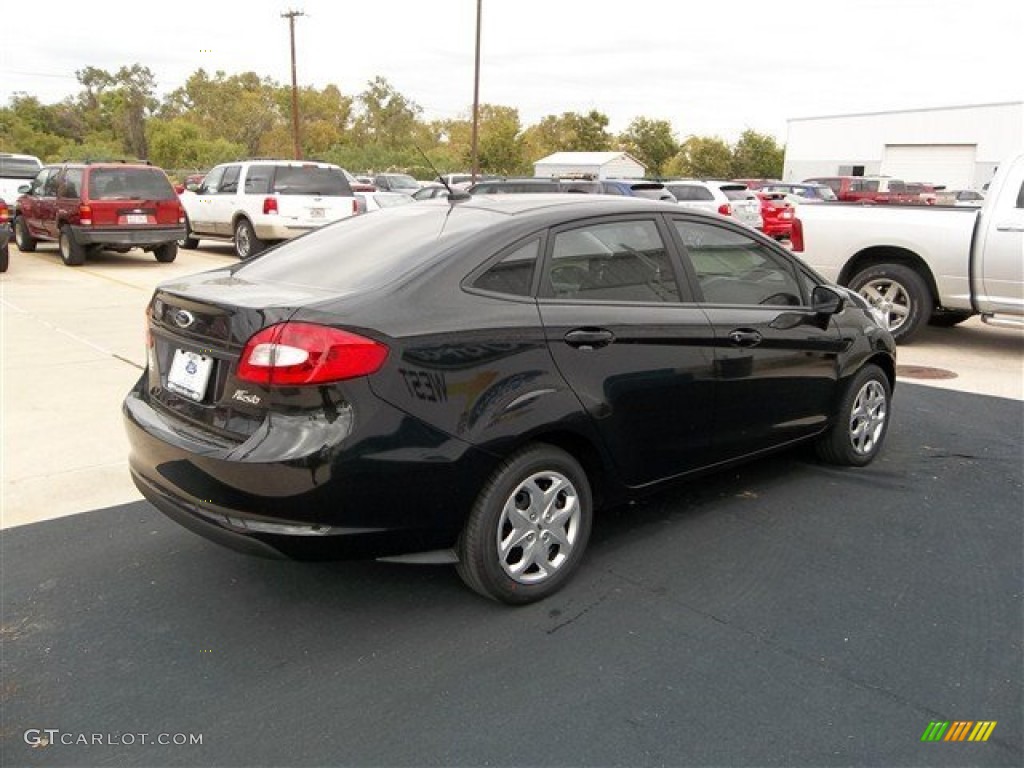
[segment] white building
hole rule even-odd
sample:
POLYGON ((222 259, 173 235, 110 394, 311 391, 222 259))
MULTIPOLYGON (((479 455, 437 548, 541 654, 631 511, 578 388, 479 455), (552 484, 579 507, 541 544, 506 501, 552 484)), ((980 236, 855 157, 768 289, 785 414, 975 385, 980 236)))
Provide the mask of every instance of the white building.
POLYGON ((816 176, 849 175, 885 175, 909 181, 944 185, 949 188, 980 188, 989 181, 999 163, 1024 148, 1024 102, 1013 102, 789 119, 783 178, 787 181, 797 181, 816 176))
POLYGON ((601 179, 643 179, 646 167, 626 152, 577 152, 567 151, 555 153, 534 163, 534 176, 547 178, 555 176, 578 175, 586 174, 601 179))

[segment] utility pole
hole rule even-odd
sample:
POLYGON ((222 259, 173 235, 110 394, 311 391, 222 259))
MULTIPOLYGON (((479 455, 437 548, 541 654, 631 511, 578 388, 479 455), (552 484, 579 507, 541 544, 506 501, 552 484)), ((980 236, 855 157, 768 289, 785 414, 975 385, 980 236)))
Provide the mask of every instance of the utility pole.
POLYGON ((292 127, 294 150, 294 160, 302 159, 302 155, 299 132, 299 119, 297 85, 295 34, 295 17, 304 16, 304 11, 290 10, 281 14, 281 18, 288 18, 290 31, 291 65, 292 87, 292 127))
POLYGON ((480 61, 481 37, 481 22, 482 0, 477 0, 475 59, 474 89, 471 146, 472 167, 471 171, 473 184, 476 182, 479 172, 478 147, 479 101, 480 61))

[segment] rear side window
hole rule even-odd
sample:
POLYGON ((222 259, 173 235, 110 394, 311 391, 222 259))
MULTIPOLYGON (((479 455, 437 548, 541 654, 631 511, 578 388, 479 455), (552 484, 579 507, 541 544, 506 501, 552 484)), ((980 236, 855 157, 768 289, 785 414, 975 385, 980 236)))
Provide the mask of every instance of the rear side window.
POLYGON ((62 196, 69 198, 75 198, 79 197, 81 189, 83 174, 82 168, 71 168, 67 170, 64 179, 62 196))
POLYGON ((545 290, 548 296, 584 301, 679 302, 679 293, 674 271, 656 224, 650 220, 628 220, 594 224, 559 232, 555 235, 552 254, 545 277, 545 290))
POLYGON ((352 196, 351 186, 340 168, 323 167, 314 165, 304 165, 298 166, 281 165, 274 166, 274 170, 271 193, 285 195, 352 196))
POLYGON ((165 174, 160 170, 152 168, 124 168, 91 168, 87 185, 89 198, 95 200, 140 199, 167 200, 176 199, 176 194, 165 174))
POLYGON ((516 248, 493 265, 482 275, 474 281, 473 287, 481 290, 517 296, 530 296, 534 271, 539 253, 540 241, 535 239, 516 248))

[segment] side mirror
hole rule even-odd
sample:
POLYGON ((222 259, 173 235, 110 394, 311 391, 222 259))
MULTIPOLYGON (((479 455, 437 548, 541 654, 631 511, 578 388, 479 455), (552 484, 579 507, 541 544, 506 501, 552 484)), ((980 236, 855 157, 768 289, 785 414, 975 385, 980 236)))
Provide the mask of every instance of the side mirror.
POLYGON ((25 184, 18 187, 17 190, 19 194, 26 194, 30 192, 31 188, 31 184, 25 184))
POLYGON ((823 285, 818 285, 813 288, 812 293, 812 307, 817 314, 822 315, 833 315, 837 314, 843 310, 845 305, 845 299, 841 294, 831 287, 823 285))

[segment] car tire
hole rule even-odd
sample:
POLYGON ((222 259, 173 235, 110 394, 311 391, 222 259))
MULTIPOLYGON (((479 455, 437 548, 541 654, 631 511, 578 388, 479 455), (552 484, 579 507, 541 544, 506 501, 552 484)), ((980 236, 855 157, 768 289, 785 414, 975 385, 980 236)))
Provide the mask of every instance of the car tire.
POLYGON ((861 467, 868 464, 876 457, 882 446, 890 422, 892 386, 888 378, 881 368, 869 363, 849 379, 840 398, 833 424, 828 431, 817 440, 816 447, 819 458, 830 464, 861 467))
POLYGON ((5 242, 0 248, 0 273, 4 273, 7 271, 9 264, 9 245, 5 242))
POLYGON ((580 464, 564 450, 545 444, 536 444, 519 451, 503 462, 484 486, 475 503, 458 542, 458 573, 470 588, 487 598, 510 604, 525 604, 541 600, 562 588, 574 573, 584 553, 592 525, 593 503, 589 481, 580 464))
POLYGON ((250 258, 256 255, 266 248, 266 243, 257 237, 254 229, 251 223, 248 219, 240 218, 235 226, 234 241, 236 253, 240 259, 245 260, 250 258))
POLYGON ((70 228, 68 225, 63 225, 60 229, 58 240, 59 251, 64 264, 68 266, 80 266, 85 263, 86 255, 86 250, 84 246, 76 241, 70 228))
POLYGON ((193 250, 198 248, 199 244, 199 239, 192 236, 187 218, 186 216, 185 224, 186 232, 186 236, 178 240, 177 243, 180 248, 187 250, 193 250))
POLYGON ((898 343, 908 342, 932 315, 932 296, 924 280, 914 269, 900 264, 877 264, 862 270, 850 280, 849 287, 863 297, 884 315, 889 330, 898 343))
POLYGON ((963 322, 973 316, 974 313, 963 311, 946 311, 942 312, 934 312, 929 320, 929 325, 941 328, 951 328, 963 322))
POLYGON ((14 219, 14 231, 15 241, 19 250, 26 253, 35 251, 38 242, 29 232, 23 218, 20 216, 14 219))
POLYGON ((162 244, 154 249, 153 253, 157 261, 161 263, 172 263, 176 258, 178 250, 178 244, 176 241, 162 244))

